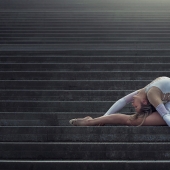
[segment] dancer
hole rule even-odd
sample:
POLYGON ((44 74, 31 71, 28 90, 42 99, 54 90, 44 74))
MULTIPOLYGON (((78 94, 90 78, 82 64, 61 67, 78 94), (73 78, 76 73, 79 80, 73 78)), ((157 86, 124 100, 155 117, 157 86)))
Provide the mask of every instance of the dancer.
POLYGON ((68 122, 72 125, 77 126, 94 126, 108 124, 134 126, 155 126, 166 125, 170 126, 170 78, 168 77, 159 77, 143 88, 136 91, 120 99, 112 105, 112 106, 103 116, 99 117, 93 119, 92 117, 88 116, 84 118, 72 119, 68 122), (130 102, 134 108, 136 112, 135 114, 131 115, 122 114, 117 112, 130 102))

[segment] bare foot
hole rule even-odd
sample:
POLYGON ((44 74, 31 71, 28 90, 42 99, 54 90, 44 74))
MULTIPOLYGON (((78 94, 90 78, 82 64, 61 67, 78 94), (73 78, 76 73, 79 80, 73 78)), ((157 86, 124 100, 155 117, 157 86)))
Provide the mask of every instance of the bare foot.
POLYGON ((93 118, 89 116, 88 116, 84 118, 72 119, 69 121, 70 124, 76 126, 88 126, 88 120, 92 120, 93 118))

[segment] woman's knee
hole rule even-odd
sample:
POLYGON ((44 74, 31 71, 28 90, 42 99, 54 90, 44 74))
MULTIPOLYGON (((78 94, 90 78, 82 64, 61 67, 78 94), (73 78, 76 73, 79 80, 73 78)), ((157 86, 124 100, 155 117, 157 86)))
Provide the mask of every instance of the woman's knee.
POLYGON ((120 114, 119 116, 121 124, 124 125, 130 126, 131 125, 130 116, 131 115, 120 114))
POLYGON ((129 126, 133 126, 132 121, 130 118, 126 121, 126 125, 129 126))

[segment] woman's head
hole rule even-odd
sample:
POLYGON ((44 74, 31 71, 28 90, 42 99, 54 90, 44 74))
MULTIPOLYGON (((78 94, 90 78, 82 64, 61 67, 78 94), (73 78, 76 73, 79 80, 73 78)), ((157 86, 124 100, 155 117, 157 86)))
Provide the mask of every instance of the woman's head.
POLYGON ((148 101, 146 96, 142 95, 142 97, 139 93, 133 96, 132 105, 137 113, 141 112, 141 110, 144 106, 148 106, 149 105, 149 101, 148 101))
POLYGON ((153 112, 157 110, 149 103, 149 102, 146 96, 144 95, 140 95, 139 93, 133 96, 132 105, 135 108, 136 114, 132 115, 131 119, 133 120, 134 119, 143 118, 141 124, 138 126, 141 126, 144 122, 147 116, 153 112))

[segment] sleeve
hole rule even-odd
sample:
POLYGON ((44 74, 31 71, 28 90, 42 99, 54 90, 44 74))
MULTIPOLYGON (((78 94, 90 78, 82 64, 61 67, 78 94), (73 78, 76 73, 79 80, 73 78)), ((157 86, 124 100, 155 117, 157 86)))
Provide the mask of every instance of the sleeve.
POLYGON ((124 106, 132 101, 134 95, 138 93, 138 91, 135 91, 131 93, 120 99, 114 103, 111 107, 104 115, 105 116, 116 113, 117 112, 123 108, 124 106))

